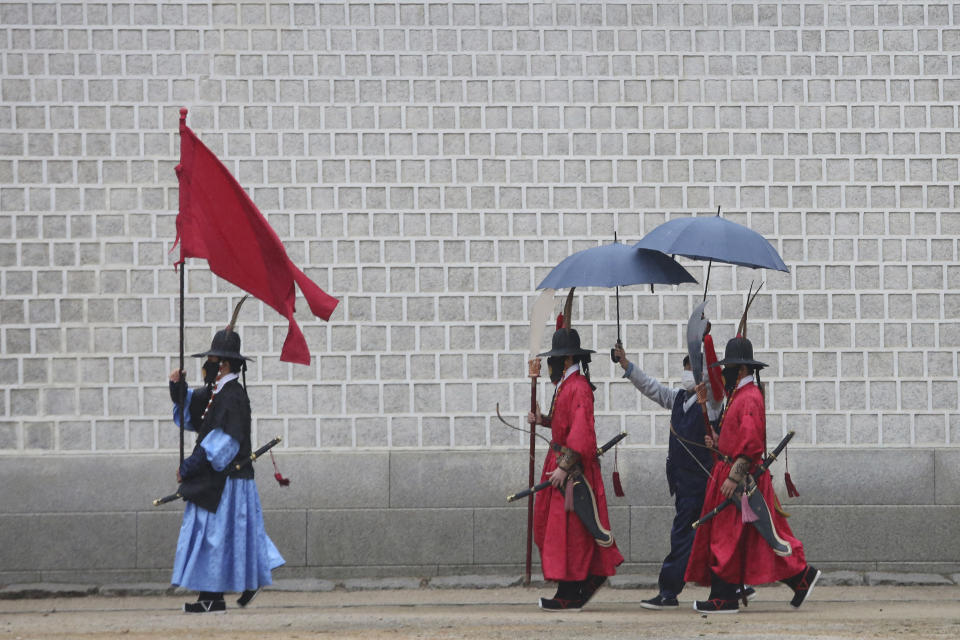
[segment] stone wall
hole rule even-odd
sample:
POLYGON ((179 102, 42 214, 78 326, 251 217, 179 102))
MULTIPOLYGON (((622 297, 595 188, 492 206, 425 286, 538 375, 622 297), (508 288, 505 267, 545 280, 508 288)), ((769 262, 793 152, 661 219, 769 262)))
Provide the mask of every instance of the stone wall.
MULTIPOLYGON (((958 197, 960 7, 940 2, 243 2, 2 2, 0 10, 0 465, 25 474, 15 480, 29 493, 40 490, 32 476, 73 472, 69 508, 24 502, 4 516, 25 523, 41 517, 95 537, 105 509, 138 530, 133 558, 152 557, 150 518, 174 518, 144 507, 140 499, 165 492, 177 455, 165 382, 178 350, 178 277, 172 267, 177 204, 178 110, 238 178, 309 276, 342 301, 329 324, 297 314, 315 358, 308 368, 278 362, 287 321, 258 302, 246 305, 240 319, 258 442, 283 434, 279 460, 299 465, 297 483, 312 487, 330 459, 405 460, 442 472, 449 460, 481 460, 525 483, 524 437, 495 420, 495 404, 517 424, 528 408, 527 315, 535 287, 551 267, 574 250, 619 238, 630 243, 671 217, 717 211, 768 236, 792 270, 787 274, 713 265, 708 309, 719 346, 732 334, 751 280, 766 283, 751 313, 750 335, 765 363, 771 444, 793 428, 797 460, 851 460, 823 477, 848 488, 829 504, 861 514, 876 508, 903 523, 915 502, 945 514, 937 485, 900 503, 866 485, 877 460, 926 459, 927 465, 870 482, 926 485, 960 439, 958 197), (104 503, 102 478, 142 464, 151 470, 134 501, 104 503)), ((414 479, 384 482, 348 468, 350 503, 288 503, 277 490, 264 495, 271 518, 294 518, 308 542, 326 509, 360 509, 329 530, 340 537, 320 546, 290 542, 307 567, 353 565, 356 528, 381 536, 383 491, 412 519, 435 518, 439 531, 510 512, 471 492, 434 496, 422 506, 414 479)), ((573 317, 595 359, 600 439, 628 430, 624 453, 661 468, 668 415, 638 395, 603 355, 616 339, 616 305, 611 290, 581 289, 573 317)), ((657 377, 677 382, 686 319, 703 289, 686 286, 622 289, 623 340, 632 358, 657 377)), ((204 350, 240 295, 197 260, 188 261, 186 353, 204 350)), ((483 568, 497 563, 479 551, 484 532, 474 538, 444 537, 436 562, 483 568)), ((886 563, 890 549, 878 541, 862 560, 886 563)), ((666 527, 669 500, 644 504, 666 527)), ((369 571, 390 571, 393 547, 381 539, 384 561, 369 571)), ((21 566, 28 553, 0 570, 48 571, 48 565, 21 566)), ((680 259, 702 283, 706 264, 680 259)), ((643 556, 631 548, 631 561, 655 561, 662 548, 643 556)), ((903 562, 935 559, 932 549, 903 562)), ((429 475, 442 488, 459 481, 429 475)))
MULTIPOLYGON (((526 502, 506 503, 505 498, 525 485, 515 480, 526 453, 467 450, 438 453, 393 450, 289 453, 283 456, 284 471, 293 481, 283 489, 265 472, 258 476, 268 532, 288 562, 276 578, 426 577, 483 574, 520 575, 524 567, 526 502)), ((183 502, 153 508, 150 501, 175 490, 168 454, 131 454, 121 457, 87 454, 41 458, 33 455, 4 461, 0 476, 0 583, 65 582, 108 583, 169 580, 183 502)), ((790 457, 791 471, 803 495, 786 503, 790 524, 813 564, 828 570, 958 573, 960 564, 952 546, 960 516, 960 452, 953 449, 916 448, 854 451, 834 448, 798 449, 790 457)), ((626 448, 618 460, 626 497, 609 496, 612 530, 626 561, 619 572, 655 574, 668 550, 673 511, 663 475, 662 450, 626 448)), ((606 461, 605 477, 609 488, 610 459, 606 461)))

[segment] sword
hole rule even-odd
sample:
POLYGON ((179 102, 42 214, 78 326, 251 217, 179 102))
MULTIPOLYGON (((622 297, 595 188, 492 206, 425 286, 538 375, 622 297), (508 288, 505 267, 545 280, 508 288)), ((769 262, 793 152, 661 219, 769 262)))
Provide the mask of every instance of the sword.
MULTIPOLYGON (((794 436, 796 432, 791 430, 787 434, 776 447, 771 454, 768 455, 751 476, 755 482, 768 468, 772 464, 794 436)), ((735 502, 737 498, 731 497, 725 500, 692 524, 693 530, 714 517, 722 510, 735 502)))
MULTIPOLYGON (((529 488, 508 496, 507 502, 513 502, 534 494, 550 486, 550 481, 544 481, 529 488)), ((596 455, 601 456, 627 436, 627 432, 622 432, 600 447, 598 447, 596 455)))
POLYGON ((704 309, 708 302, 703 300, 693 311, 688 321, 686 339, 691 368, 696 384, 699 384, 702 380, 703 366, 702 343, 706 327, 708 322, 704 316, 704 309))
MULTIPOLYGON (((282 436, 278 436, 254 452, 248 457, 225 469, 221 473, 224 475, 228 475, 234 471, 238 471, 255 461, 274 446, 282 441, 282 436)), ((151 503, 155 506, 158 506, 183 498, 179 492, 156 499, 151 503)))
MULTIPOLYGON (((703 339, 709 322, 704 315, 704 310, 709 301, 705 300, 695 308, 688 321, 686 338, 691 368, 696 386, 703 382, 703 363, 704 357, 702 349, 703 339)), ((715 434, 709 418, 705 403, 701 407, 705 428, 705 433, 715 440, 715 434)), ((691 452, 691 457, 695 459, 691 452)))

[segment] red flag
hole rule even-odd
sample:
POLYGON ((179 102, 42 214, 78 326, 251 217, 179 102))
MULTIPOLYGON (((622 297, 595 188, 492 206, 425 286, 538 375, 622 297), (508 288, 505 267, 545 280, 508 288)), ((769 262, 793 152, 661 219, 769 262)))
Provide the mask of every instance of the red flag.
POLYGON ((264 302, 289 320, 288 333, 282 349, 281 361, 310 364, 310 354, 305 338, 294 319, 295 283, 299 286, 313 314, 328 321, 339 301, 325 293, 290 260, 279 238, 244 190, 226 168, 186 125, 186 109, 180 109, 181 160, 176 170, 179 181, 179 212, 176 223, 177 237, 181 250, 179 264, 188 256, 207 259, 211 271, 264 302))

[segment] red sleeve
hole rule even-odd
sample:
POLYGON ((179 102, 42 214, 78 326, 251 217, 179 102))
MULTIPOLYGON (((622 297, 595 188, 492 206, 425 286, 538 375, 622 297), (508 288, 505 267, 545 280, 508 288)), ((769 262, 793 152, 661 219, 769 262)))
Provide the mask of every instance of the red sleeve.
POLYGON ((573 391, 570 404, 570 426, 566 441, 566 446, 580 454, 582 459, 591 459, 595 457, 597 445, 594 422, 594 400, 592 392, 588 384, 584 380, 584 384, 577 384, 573 391))

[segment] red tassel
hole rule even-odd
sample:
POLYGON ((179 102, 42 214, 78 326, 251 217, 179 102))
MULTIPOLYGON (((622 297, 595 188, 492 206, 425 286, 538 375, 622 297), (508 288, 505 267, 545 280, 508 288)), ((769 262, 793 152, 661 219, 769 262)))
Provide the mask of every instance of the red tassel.
POLYGON ((564 506, 564 510, 567 512, 572 512, 574 508, 573 501, 573 492, 574 480, 568 480, 565 487, 564 506))
POLYGON ((274 458, 272 451, 269 451, 270 455, 275 471, 274 476, 280 486, 289 486, 291 482, 289 478, 284 478, 279 471, 274 458))
POLYGON ((615 470, 612 475, 612 480, 614 491, 615 496, 620 497, 624 497, 625 495, 622 485, 619 472, 615 470))
POLYGON ((792 480, 790 473, 786 472, 784 475, 784 479, 788 495, 788 497, 799 497, 800 495, 795 485, 792 480))
POLYGON ((741 504, 741 514, 743 523, 748 523, 756 521, 759 519, 758 517, 750 507, 746 493, 742 493, 740 498, 741 504))
POLYGON ((556 323, 555 330, 560 330, 564 325, 564 317, 562 313, 560 313, 557 317, 556 323))
POLYGON ((618 466, 618 449, 614 447, 614 470, 612 476, 615 497, 623 497, 625 496, 620 477, 618 466))

